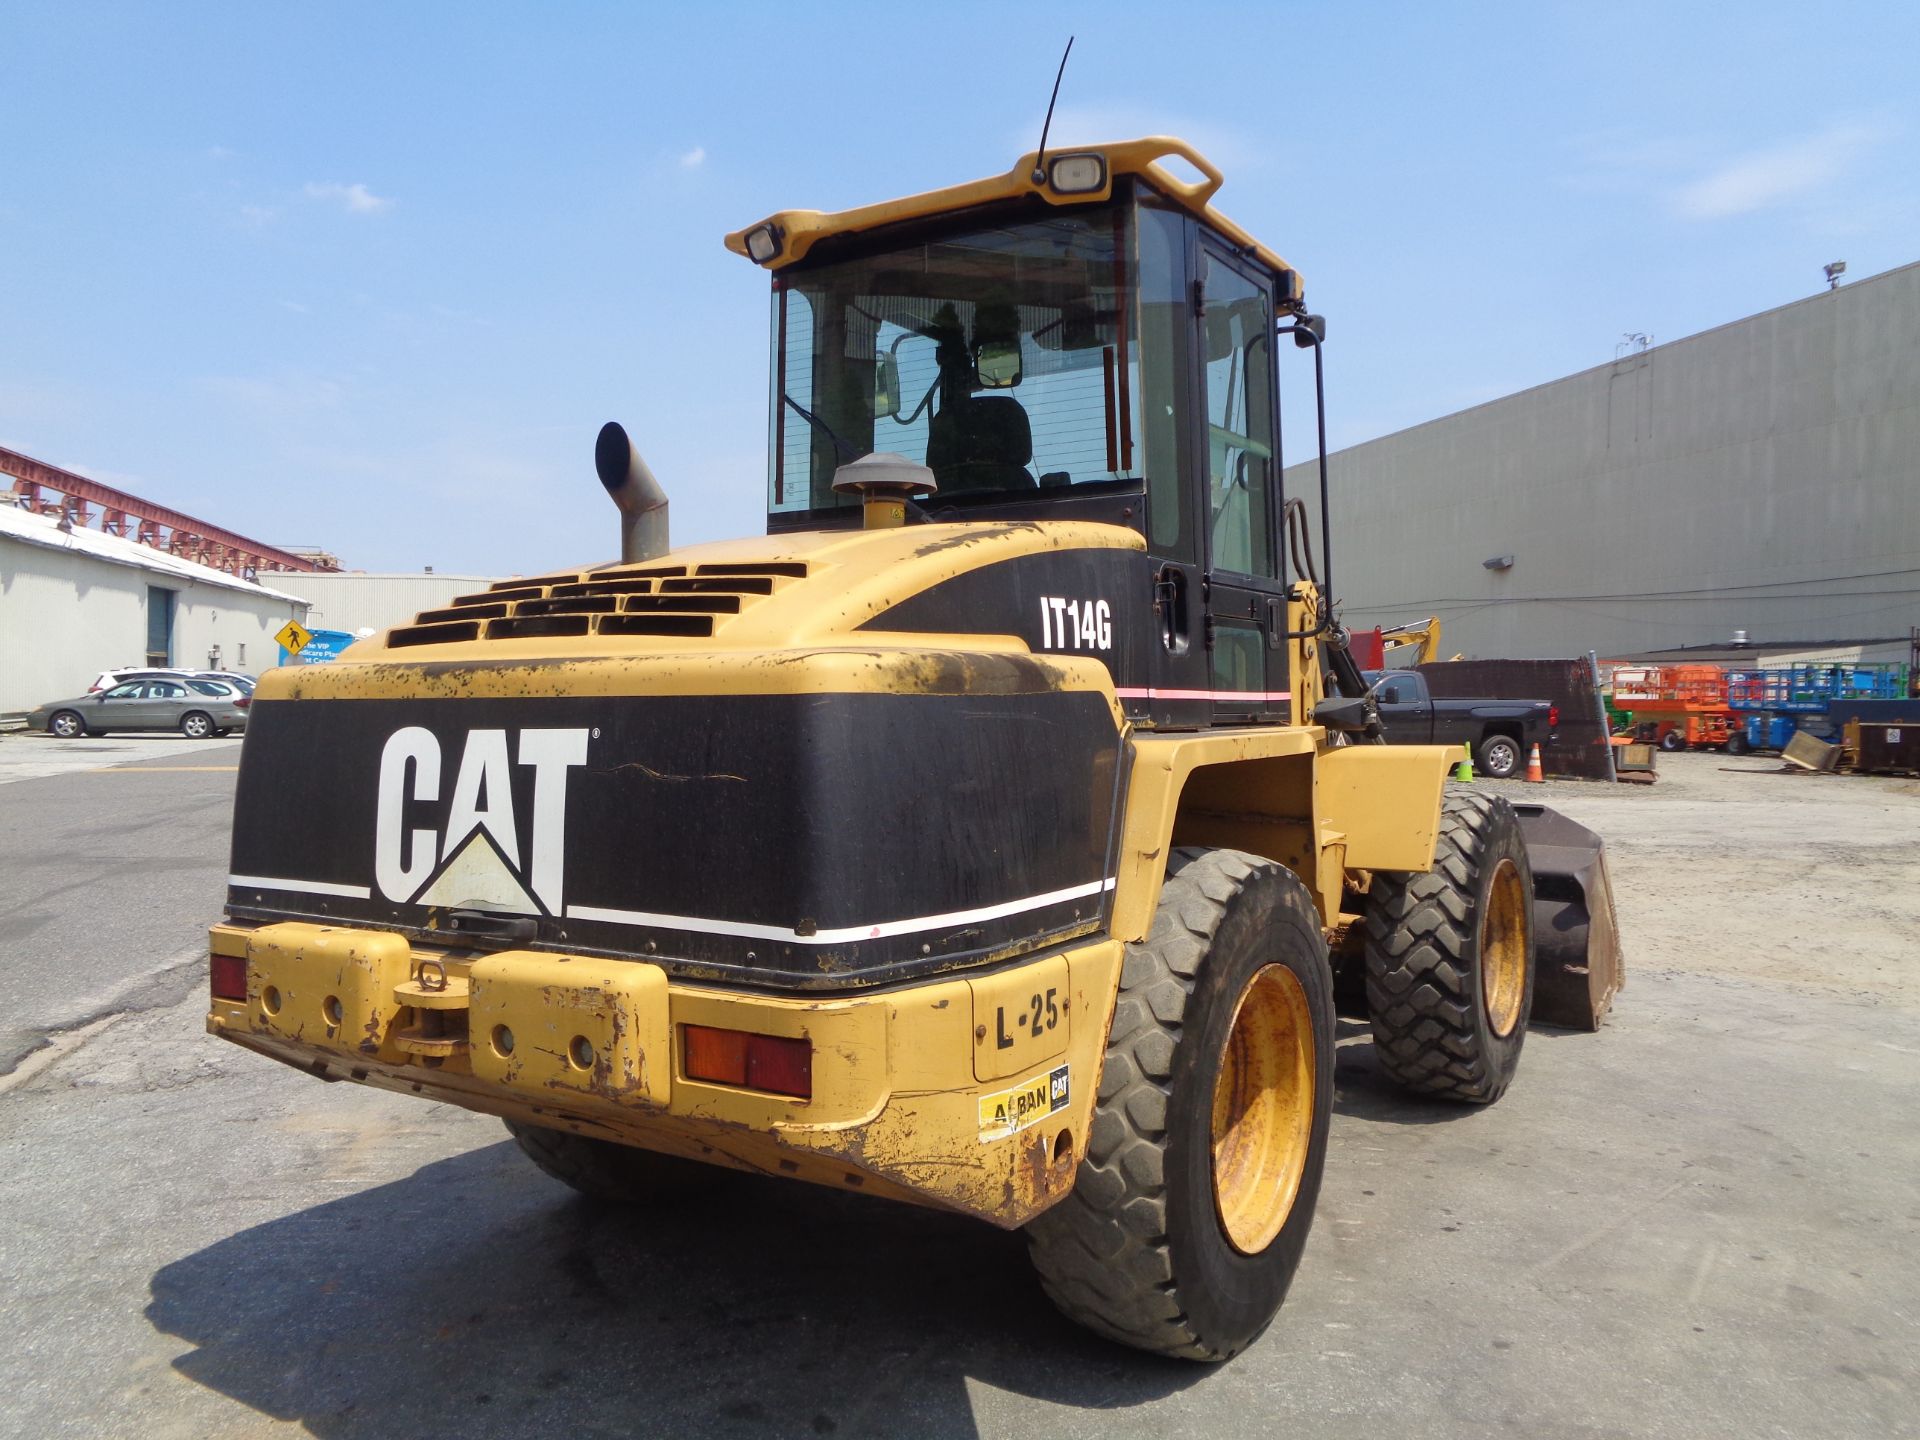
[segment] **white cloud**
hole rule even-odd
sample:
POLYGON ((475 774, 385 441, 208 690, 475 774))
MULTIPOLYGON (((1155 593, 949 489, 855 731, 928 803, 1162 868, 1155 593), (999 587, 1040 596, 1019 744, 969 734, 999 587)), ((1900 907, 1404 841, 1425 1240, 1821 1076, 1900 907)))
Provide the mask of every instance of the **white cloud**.
POLYGON ((347 184, 309 182, 303 189, 309 199, 340 203, 349 214, 374 214, 388 209, 393 203, 392 199, 375 195, 362 183, 347 184))
POLYGON ((1812 192, 1846 174, 1864 152, 1888 138, 1885 128, 1858 124, 1840 124, 1799 139, 1740 156, 1674 192, 1675 209, 1685 218, 1701 220, 1723 219, 1781 205, 1812 192))
POLYGON ((696 169, 704 165, 708 154, 702 146, 697 146, 679 156, 678 162, 681 167, 688 169, 696 169))

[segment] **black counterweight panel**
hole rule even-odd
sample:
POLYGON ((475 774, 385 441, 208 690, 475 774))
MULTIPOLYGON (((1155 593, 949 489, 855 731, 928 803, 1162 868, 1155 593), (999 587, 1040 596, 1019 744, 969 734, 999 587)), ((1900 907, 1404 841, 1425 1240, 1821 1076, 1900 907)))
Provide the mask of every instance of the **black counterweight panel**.
POLYGON ((1106 663, 1128 714, 1146 714, 1147 646, 1158 639, 1151 607, 1154 593, 1151 562, 1143 552, 1116 548, 1049 551, 1020 556, 967 571, 909 597, 860 627, 864 630, 934 634, 1007 634, 1023 639, 1034 653, 1084 655, 1106 663))
POLYGON ((533 919, 537 946, 648 957, 675 971, 783 988, 829 988, 907 978, 1084 928, 1105 915, 1121 741, 1106 701, 1096 693, 1043 690, 1024 694, 557 697, 524 699, 260 701, 252 710, 237 794, 229 909, 238 916, 367 922, 417 935, 443 933, 449 909, 473 907, 533 919))

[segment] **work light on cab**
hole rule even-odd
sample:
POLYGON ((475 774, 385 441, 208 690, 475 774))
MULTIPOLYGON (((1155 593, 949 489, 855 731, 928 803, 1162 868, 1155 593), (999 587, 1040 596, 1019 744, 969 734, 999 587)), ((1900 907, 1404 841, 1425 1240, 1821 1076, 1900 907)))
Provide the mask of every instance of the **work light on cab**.
POLYGON ((1086 194, 1100 191, 1106 185, 1106 163, 1100 154, 1076 154, 1055 158, 1050 165, 1050 184, 1054 191, 1063 194, 1086 194))
POLYGON ((750 229, 745 238, 745 245, 749 256, 755 263, 764 264, 775 258, 781 249, 779 227, 769 224, 750 229))

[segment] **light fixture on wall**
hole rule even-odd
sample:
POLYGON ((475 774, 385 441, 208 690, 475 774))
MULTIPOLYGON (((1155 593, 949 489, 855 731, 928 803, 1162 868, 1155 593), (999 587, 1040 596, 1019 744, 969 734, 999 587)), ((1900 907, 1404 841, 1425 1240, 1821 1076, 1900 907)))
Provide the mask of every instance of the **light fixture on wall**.
POLYGON ((1492 571, 1505 571, 1512 568, 1515 558, 1513 554, 1504 554, 1491 557, 1483 561, 1483 568, 1492 571))
POLYGON ((1830 290, 1837 289, 1840 277, 1846 273, 1847 263, 1843 260, 1826 264, 1823 268, 1830 290))

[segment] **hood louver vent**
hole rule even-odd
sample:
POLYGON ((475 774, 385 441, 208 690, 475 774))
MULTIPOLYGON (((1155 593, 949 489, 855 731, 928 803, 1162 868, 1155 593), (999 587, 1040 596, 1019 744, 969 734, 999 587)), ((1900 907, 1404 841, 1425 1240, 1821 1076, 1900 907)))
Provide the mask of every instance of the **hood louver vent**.
POLYGON ((807 575, 805 562, 734 563, 688 566, 616 567, 600 571, 573 572, 499 582, 484 592, 456 598, 450 605, 420 613, 412 624, 395 628, 386 637, 390 648, 544 637, 651 637, 705 639, 752 603, 807 575))

